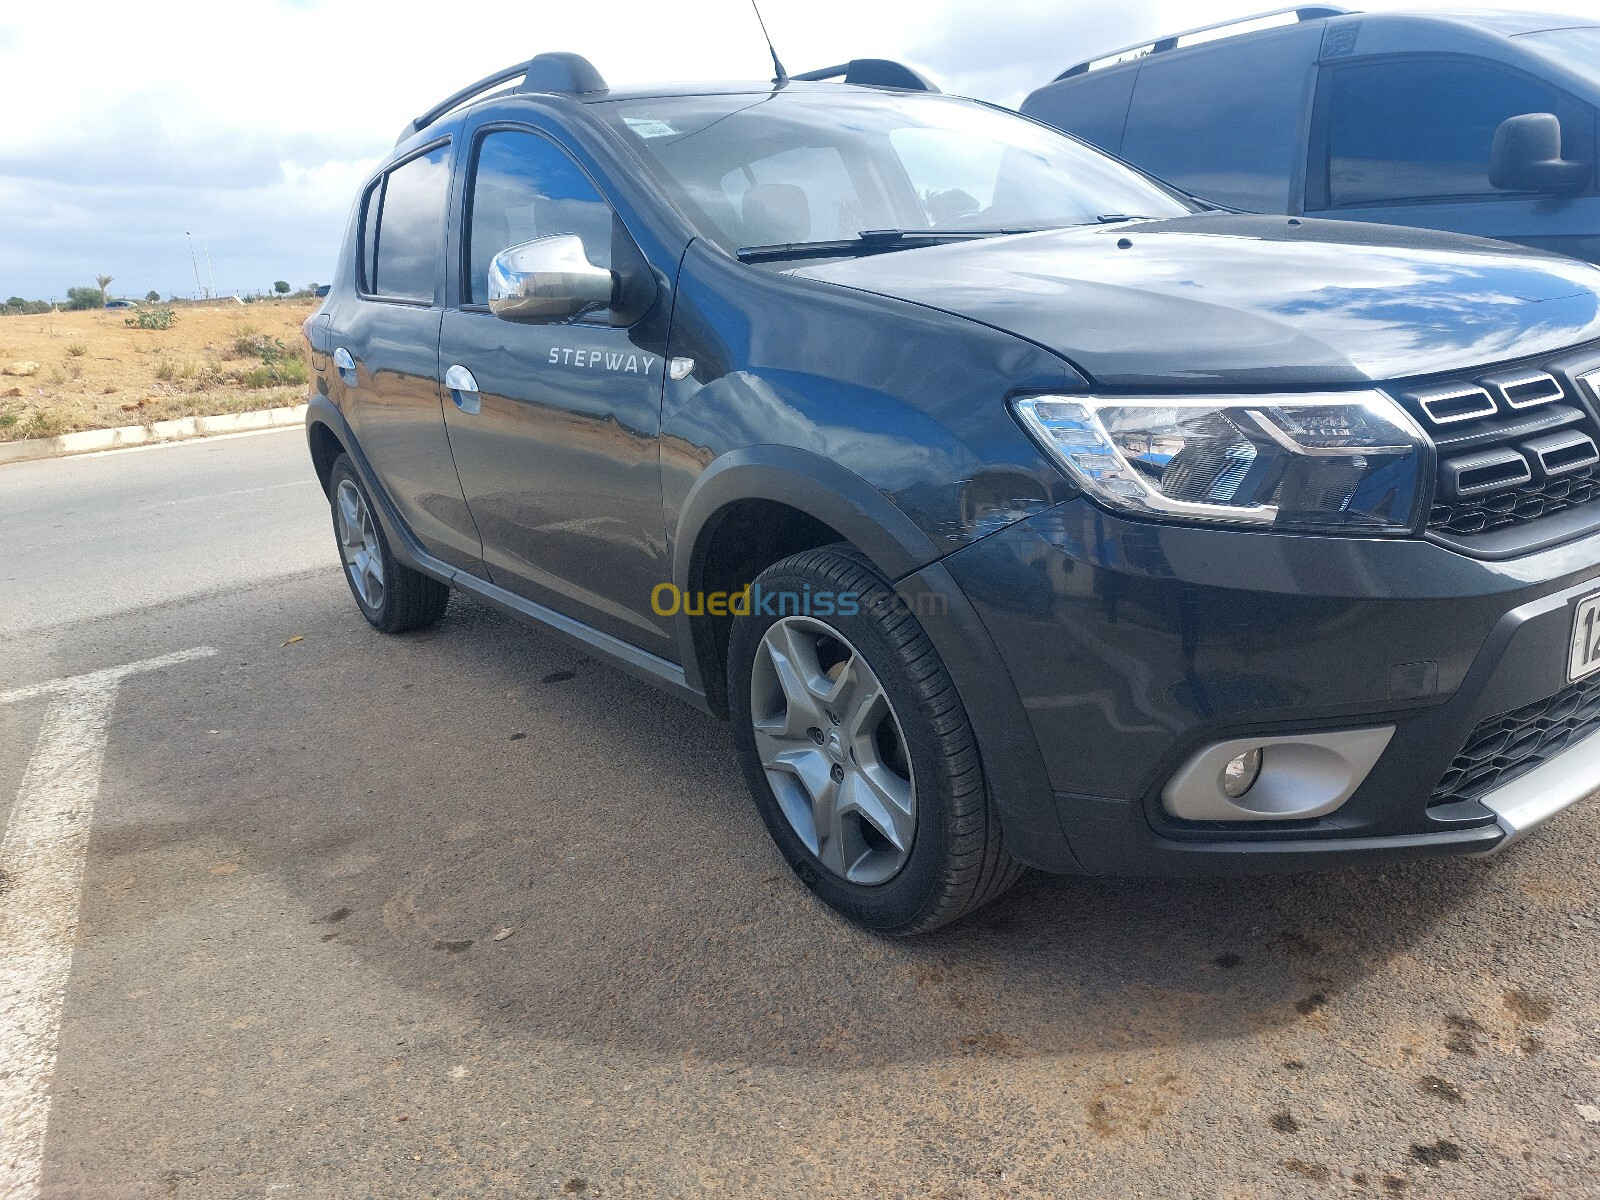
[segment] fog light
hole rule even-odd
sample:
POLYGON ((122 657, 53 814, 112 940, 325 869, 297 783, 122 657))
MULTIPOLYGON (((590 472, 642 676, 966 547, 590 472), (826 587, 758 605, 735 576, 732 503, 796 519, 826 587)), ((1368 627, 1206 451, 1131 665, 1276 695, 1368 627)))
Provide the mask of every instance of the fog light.
POLYGON ((1237 799, 1245 795, 1255 783, 1260 773, 1263 755, 1261 748, 1257 747, 1235 757, 1228 761, 1223 770, 1221 783, 1224 794, 1231 799, 1237 799))
POLYGON ((1160 794, 1164 809, 1170 816, 1191 821, 1271 821, 1304 820, 1323 816, 1339 808, 1355 792, 1384 751, 1396 728, 1392 725, 1375 728, 1228 739, 1211 744, 1196 752, 1168 781, 1160 794))

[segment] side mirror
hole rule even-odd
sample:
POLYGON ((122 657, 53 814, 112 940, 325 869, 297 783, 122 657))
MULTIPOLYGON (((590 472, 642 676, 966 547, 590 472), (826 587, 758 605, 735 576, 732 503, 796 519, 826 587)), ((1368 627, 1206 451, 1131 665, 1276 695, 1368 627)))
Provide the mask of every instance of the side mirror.
POLYGON ((581 239, 575 235, 560 235, 536 239, 507 248, 494 256, 488 271, 488 295, 490 312, 504 320, 522 323, 547 323, 565 320, 612 305, 616 284, 612 271, 596 266, 587 259, 581 239))
POLYGON ((1510 117, 1500 124, 1495 133, 1490 159, 1489 180, 1493 187, 1504 190, 1556 194, 1577 191, 1588 181, 1589 164, 1562 159, 1562 131, 1559 119, 1551 113, 1531 113, 1510 117))

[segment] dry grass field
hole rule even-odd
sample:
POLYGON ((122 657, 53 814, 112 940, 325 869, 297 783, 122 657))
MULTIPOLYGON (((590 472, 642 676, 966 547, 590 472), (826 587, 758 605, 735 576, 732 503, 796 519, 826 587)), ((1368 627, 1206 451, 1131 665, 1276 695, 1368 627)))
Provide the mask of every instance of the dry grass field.
POLYGON ((141 424, 182 416, 223 414, 303 402, 306 374, 299 329, 317 302, 302 300, 269 301, 242 306, 230 300, 219 304, 173 306, 173 323, 166 329, 131 328, 127 321, 155 309, 83 311, 0 317, 0 389, 0 441, 52 436, 69 431, 141 424), (31 374, 12 373, 30 362, 38 365, 31 374))

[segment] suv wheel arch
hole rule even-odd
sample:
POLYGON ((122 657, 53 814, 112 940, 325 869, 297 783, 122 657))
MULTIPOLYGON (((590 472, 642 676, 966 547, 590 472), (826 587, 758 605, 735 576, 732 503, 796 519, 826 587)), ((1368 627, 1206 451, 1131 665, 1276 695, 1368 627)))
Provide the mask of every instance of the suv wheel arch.
POLYGON ((340 455, 347 453, 348 449, 335 431, 325 421, 313 420, 307 424, 307 438, 315 473, 325 495, 331 495, 331 477, 333 466, 340 455))
MULTIPOLYGON (((807 451, 781 446, 758 446, 725 454, 703 472, 684 501, 674 537, 673 583, 684 595, 741 588, 769 565, 799 551, 842 541, 856 547, 889 581, 900 579, 941 556, 939 548, 899 509, 867 481, 833 461, 807 451)), ((681 617, 679 643, 690 685, 702 688, 713 712, 726 714, 725 678, 726 620, 681 617)))

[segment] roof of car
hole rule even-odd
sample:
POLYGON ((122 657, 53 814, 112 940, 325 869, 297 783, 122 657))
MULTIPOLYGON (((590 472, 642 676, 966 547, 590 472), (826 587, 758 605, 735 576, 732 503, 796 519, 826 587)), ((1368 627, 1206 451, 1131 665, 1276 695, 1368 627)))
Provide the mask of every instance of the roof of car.
POLYGON ((1238 17, 1209 25, 1157 37, 1082 59, 1055 77, 1057 81, 1137 63, 1149 57, 1174 50, 1268 34, 1283 28, 1284 24, 1358 20, 1385 24, 1416 23, 1467 29, 1503 38, 1558 29, 1591 27, 1598 22, 1563 14, 1500 10, 1395 10, 1367 12, 1330 5, 1305 5, 1238 17))
POLYGON ((856 85, 797 81, 791 79, 780 87, 771 81, 730 81, 635 84, 612 88, 602 93, 572 97, 585 103, 603 103, 615 101, 710 95, 766 94, 781 91, 809 92, 813 93, 847 91, 859 93, 881 93, 883 89, 856 85))
POLYGON ((1593 27, 1598 21, 1565 14, 1495 10, 1466 10, 1435 12, 1416 10, 1392 15, 1402 15, 1414 18, 1440 18, 1459 24, 1471 25, 1488 32, 1509 36, 1567 28, 1593 27))
POLYGON ((892 60, 863 58, 786 77, 779 66, 779 78, 760 82, 687 82, 634 85, 612 88, 588 60, 577 54, 551 51, 501 70, 460 89, 404 126, 396 144, 405 142, 463 106, 488 99, 503 100, 514 96, 539 97, 560 96, 583 104, 696 95, 764 94, 784 89, 836 91, 842 87, 858 92, 904 91, 939 92, 938 87, 918 70, 892 60))

